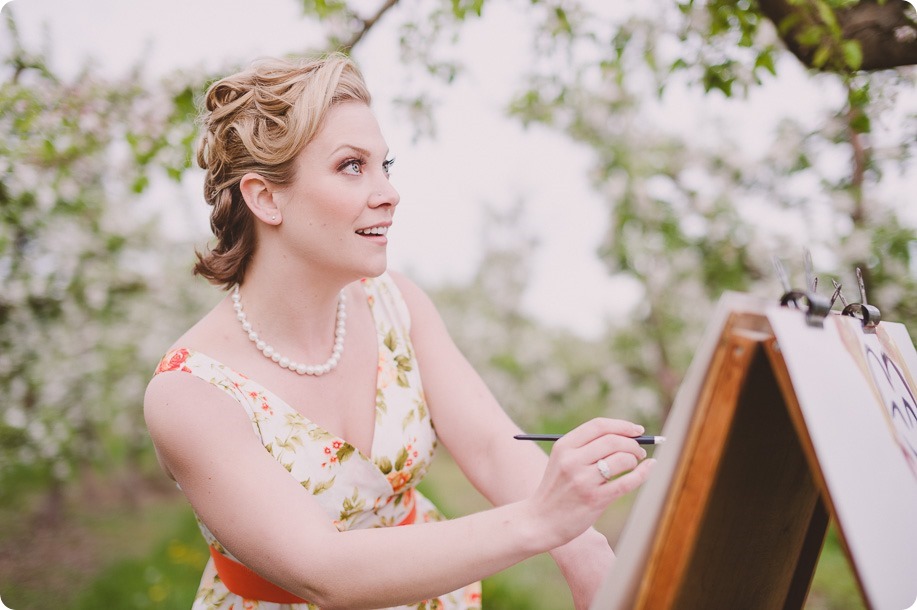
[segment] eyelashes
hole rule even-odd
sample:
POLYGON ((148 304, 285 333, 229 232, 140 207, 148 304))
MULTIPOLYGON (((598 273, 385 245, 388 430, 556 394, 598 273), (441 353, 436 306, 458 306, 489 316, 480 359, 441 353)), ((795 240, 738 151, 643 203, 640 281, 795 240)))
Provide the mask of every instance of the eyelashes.
MULTIPOLYGON (((363 173, 363 169, 367 164, 367 160, 362 157, 353 157, 345 160, 338 166, 338 170, 347 173, 355 175, 363 173)), ((393 157, 382 162, 382 169, 386 176, 390 175, 391 169, 395 162, 395 158, 393 157)))

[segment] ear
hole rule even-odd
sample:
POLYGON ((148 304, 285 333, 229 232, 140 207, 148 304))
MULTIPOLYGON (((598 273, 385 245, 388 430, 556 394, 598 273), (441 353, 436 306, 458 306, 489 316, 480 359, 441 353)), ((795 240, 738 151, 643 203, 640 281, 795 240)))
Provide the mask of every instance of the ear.
POLYGON ((240 191, 247 206, 257 218, 269 225, 279 225, 282 221, 281 214, 274 197, 274 186, 257 173, 247 173, 240 179, 240 191))

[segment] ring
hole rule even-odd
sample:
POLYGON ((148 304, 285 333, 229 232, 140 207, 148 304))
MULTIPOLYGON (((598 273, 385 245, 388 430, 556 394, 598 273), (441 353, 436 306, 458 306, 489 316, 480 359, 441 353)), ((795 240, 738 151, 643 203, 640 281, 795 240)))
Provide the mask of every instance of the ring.
POLYGON ((613 474, 604 459, 599 459, 596 463, 596 467, 601 475, 606 481, 611 480, 613 474))

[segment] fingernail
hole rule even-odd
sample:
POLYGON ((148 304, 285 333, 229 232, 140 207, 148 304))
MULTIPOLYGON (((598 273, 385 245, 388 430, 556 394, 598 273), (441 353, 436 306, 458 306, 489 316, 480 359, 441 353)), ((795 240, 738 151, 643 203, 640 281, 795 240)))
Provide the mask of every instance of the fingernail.
POLYGON ((636 432, 637 435, 641 435, 644 433, 645 429, 642 425, 636 424, 634 425, 636 432))

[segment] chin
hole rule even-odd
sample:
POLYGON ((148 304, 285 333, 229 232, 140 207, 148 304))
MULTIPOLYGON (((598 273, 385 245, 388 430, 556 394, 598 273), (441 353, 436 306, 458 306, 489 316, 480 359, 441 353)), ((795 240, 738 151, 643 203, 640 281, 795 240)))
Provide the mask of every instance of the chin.
POLYGON ((387 265, 375 266, 372 270, 368 270, 364 277, 373 278, 377 277, 383 274, 387 269, 387 265))
POLYGON ((383 257, 378 260, 374 260, 365 265, 362 272, 362 277, 373 278, 380 276, 387 270, 387 257, 383 257))

